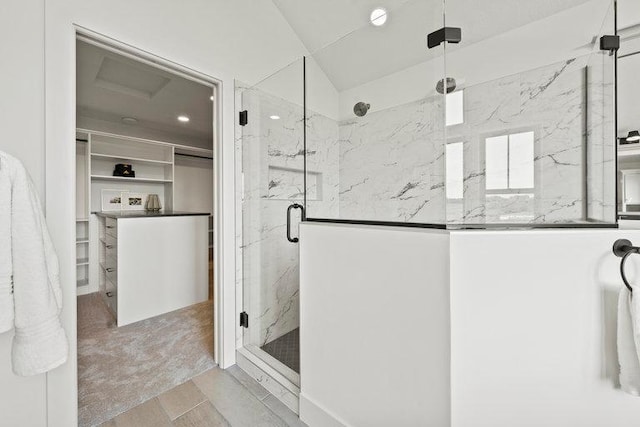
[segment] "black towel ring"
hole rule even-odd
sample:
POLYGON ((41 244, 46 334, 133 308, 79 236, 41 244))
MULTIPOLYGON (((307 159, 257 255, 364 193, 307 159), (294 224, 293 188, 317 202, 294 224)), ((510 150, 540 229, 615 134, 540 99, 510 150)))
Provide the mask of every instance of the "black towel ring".
POLYGON ((630 255, 635 253, 640 255, 640 247, 633 246, 629 240, 625 239, 619 239, 614 242, 613 248, 613 252, 616 256, 621 257, 620 269, 620 273, 624 284, 631 294, 633 291, 633 289, 627 280, 624 268, 626 261, 630 255))

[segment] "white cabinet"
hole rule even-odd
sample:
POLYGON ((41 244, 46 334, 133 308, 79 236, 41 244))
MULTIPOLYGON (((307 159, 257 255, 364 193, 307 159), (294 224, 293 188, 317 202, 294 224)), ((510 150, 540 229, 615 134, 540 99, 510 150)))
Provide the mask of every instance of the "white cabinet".
POLYGON ((146 216, 142 213, 129 217, 124 213, 122 217, 114 218, 98 214, 100 235, 100 282, 99 291, 108 307, 117 320, 117 325, 122 326, 208 300, 208 214, 167 216, 157 215, 146 216))

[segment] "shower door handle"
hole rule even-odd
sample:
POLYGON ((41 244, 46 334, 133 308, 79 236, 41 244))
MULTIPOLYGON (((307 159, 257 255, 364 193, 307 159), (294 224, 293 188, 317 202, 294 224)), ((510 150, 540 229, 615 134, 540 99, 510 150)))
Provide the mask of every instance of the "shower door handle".
POLYGON ((287 223, 286 228, 287 238, 289 242, 296 243, 300 240, 299 239, 298 237, 291 237, 291 232, 290 228, 291 224, 291 211, 294 209, 300 209, 301 211, 301 217, 304 221, 304 207, 301 205, 297 203, 293 203, 292 205, 288 206, 287 211, 287 223))

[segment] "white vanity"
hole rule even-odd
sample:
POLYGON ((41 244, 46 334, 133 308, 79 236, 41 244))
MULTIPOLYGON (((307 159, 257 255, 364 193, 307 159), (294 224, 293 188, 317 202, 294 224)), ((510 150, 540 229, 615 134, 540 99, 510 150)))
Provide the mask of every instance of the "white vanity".
POLYGON ((156 214, 143 211, 125 211, 121 212, 96 212, 99 231, 99 292, 117 320, 117 325, 122 326, 208 300, 208 213, 199 213, 164 211, 156 214))

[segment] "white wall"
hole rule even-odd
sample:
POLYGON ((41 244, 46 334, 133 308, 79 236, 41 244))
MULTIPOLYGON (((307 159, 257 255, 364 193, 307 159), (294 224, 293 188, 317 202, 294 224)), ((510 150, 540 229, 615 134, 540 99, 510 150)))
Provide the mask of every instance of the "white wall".
POLYGON ((176 155, 175 159, 174 180, 174 191, 173 206, 175 210, 198 212, 208 212, 213 215, 213 179, 212 160, 188 157, 184 156, 176 155))
POLYGON ((618 28, 620 29, 635 25, 640 23, 640 3, 636 0, 618 0, 618 28))
POLYGON ((301 375, 300 416, 310 427, 334 425, 365 426, 449 426, 449 294, 448 285, 449 265, 448 234, 443 231, 304 223, 300 227, 301 375))
MULTIPOLYGON (((451 232, 451 304, 452 426, 459 427, 555 426, 610 427, 637 426, 640 418, 640 400, 617 389, 618 366, 616 348, 617 297, 622 285, 618 269, 620 260, 610 252, 616 238, 627 238, 636 244, 640 243, 640 231, 620 230, 549 231, 475 232, 451 232)), ((630 278, 640 279, 640 256, 628 268, 630 278)))
MULTIPOLYGON (((301 418, 311 426, 423 425, 465 427, 547 426, 624 427, 636 426, 640 417, 640 400, 619 390, 616 339, 617 296, 623 286, 619 274, 619 259, 610 252, 615 239, 627 238, 637 245, 640 241, 640 230, 611 230, 436 231, 306 223, 301 226, 301 418), (410 422, 411 406, 422 399, 421 420, 410 422), (425 417, 434 414, 432 404, 443 418, 435 422, 425 417)), ((640 256, 628 263, 627 270, 632 282, 640 279, 640 256)))
MULTIPOLYGON (((44 77, 43 73, 44 61, 44 0, 26 0, 21 2, 0 2, 0 55, 3 64, 0 68, 0 112, 0 127, 2 134, 0 141, 0 150, 7 152, 22 160, 31 175, 42 198, 44 198, 45 182, 44 159, 44 77)), ((11 370, 11 342, 13 331, 0 335, 0 425, 15 426, 41 426, 46 424, 46 375, 24 378, 15 376, 11 370)), ((74 146, 70 139, 69 146, 74 146)))
MULTIPOLYGON (((215 1, 195 0, 179 2, 164 0, 155 2, 115 0, 110 2, 53 0, 45 2, 41 0, 28 0, 19 2, 2 2, 0 6, 0 53, 4 62, 0 70, 3 141, 0 147, 24 160, 43 194, 45 179, 48 184, 46 195, 47 218, 60 259, 64 298, 63 322, 71 341, 71 360, 63 367, 45 376, 20 380, 11 374, 8 362, 10 334, 0 335, 0 425, 43 426, 48 418, 50 426, 72 426, 77 420, 75 346, 76 309, 75 296, 74 188, 73 163, 75 156, 75 39, 73 23, 222 80, 222 148, 217 162, 222 169, 223 229, 224 275, 222 293, 216 297, 227 306, 234 307, 235 298, 234 269, 234 218, 233 129, 234 117, 233 78, 254 82, 303 55, 305 49, 270 0, 215 1), (43 398, 48 390, 48 402, 43 398)), ((225 335, 230 337, 221 360, 225 366, 234 363, 236 316, 235 309, 225 310, 225 335)))

